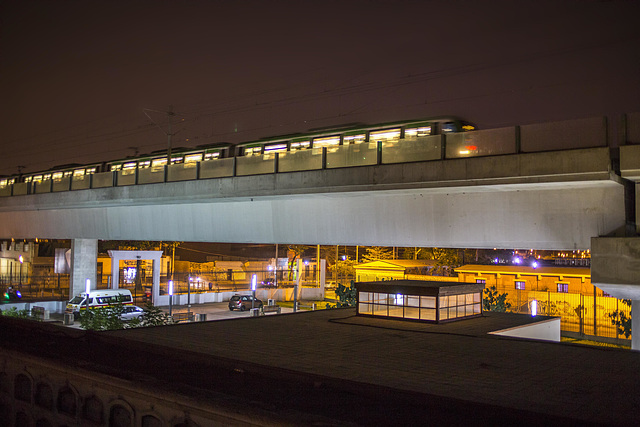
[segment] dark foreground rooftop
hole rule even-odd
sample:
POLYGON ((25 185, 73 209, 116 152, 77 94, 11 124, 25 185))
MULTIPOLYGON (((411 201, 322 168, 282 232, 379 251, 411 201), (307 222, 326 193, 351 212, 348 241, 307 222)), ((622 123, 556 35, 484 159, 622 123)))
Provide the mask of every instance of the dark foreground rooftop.
POLYGON ((355 309, 340 309, 209 322, 182 324, 163 327, 96 333, 77 331, 56 332, 48 325, 7 335, 3 347, 84 366, 90 363, 97 369, 114 376, 142 378, 152 387, 169 387, 186 395, 203 396, 223 394, 256 410, 267 411, 286 423, 304 414, 298 422, 341 425, 460 424, 485 425, 540 425, 544 423, 580 423, 636 425, 640 422, 640 353, 624 350, 522 340, 491 335, 486 333, 532 322, 532 317, 509 314, 485 313, 485 317, 440 325, 381 319, 355 317, 355 309))

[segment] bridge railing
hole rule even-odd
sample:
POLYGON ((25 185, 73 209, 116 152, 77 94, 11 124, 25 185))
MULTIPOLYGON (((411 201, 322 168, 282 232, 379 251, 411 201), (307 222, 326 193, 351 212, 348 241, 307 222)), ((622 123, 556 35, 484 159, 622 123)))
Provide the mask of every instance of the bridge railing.
MULTIPOLYGON (((470 157, 481 157, 558 150, 558 146, 568 149, 607 147, 607 117, 594 118, 455 133, 403 138, 399 140, 315 148, 308 150, 264 154, 260 156, 236 157, 158 167, 131 169, 28 183, 17 183, 0 188, 0 196, 13 196, 122 186, 253 175, 309 171, 315 170, 454 159, 470 157)), ((636 129, 632 125, 640 119, 640 115, 627 115, 627 128, 636 129)))

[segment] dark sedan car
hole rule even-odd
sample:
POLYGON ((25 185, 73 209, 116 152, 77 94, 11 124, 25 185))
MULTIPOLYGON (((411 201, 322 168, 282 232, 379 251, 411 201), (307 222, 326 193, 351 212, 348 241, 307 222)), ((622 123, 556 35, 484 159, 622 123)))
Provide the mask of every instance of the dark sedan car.
POLYGON ((250 295, 235 295, 230 298, 229 303, 229 310, 232 311, 236 309, 243 311, 253 308, 260 308, 263 306, 263 302, 259 299, 255 298, 250 295), (253 301, 253 307, 251 306, 253 301))

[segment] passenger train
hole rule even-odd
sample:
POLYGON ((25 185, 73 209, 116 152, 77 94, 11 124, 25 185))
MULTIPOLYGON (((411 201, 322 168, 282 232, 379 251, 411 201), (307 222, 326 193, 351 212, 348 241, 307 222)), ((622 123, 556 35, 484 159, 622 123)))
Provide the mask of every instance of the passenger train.
MULTIPOLYGON (((308 133, 269 138, 237 144, 221 143, 198 146, 194 148, 171 148, 171 164, 206 162, 229 157, 266 156, 282 152, 315 149, 325 147, 329 150, 345 145, 382 142, 386 144, 402 144, 403 140, 413 140, 424 136, 475 130, 475 126, 468 122, 452 117, 441 117, 422 120, 386 123, 375 125, 349 125, 338 128, 326 128, 313 130, 308 133)), ((116 160, 86 164, 70 164, 58 166, 46 171, 29 173, 0 178, 0 188, 21 182, 34 184, 49 180, 55 181, 68 177, 81 177, 101 172, 120 171, 131 169, 160 168, 168 164, 167 150, 159 150, 148 154, 116 160)))

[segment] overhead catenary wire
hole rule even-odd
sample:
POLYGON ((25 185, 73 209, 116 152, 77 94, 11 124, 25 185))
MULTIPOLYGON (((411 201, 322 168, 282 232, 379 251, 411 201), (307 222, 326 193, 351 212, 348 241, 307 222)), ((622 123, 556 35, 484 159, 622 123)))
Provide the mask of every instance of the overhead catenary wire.
MULTIPOLYGON (((352 76, 346 81, 323 83, 333 86, 329 89, 311 90, 318 82, 301 83, 294 88, 312 88, 305 93, 291 94, 292 87, 282 86, 275 88, 250 92, 245 95, 239 105, 232 97, 210 104, 198 105, 189 113, 185 113, 184 125, 189 126, 207 118, 228 115, 238 115, 251 112, 257 112, 265 109, 282 108, 300 103, 308 103, 332 97, 354 96, 382 90, 386 91, 406 86, 487 70, 494 68, 529 62, 548 57, 565 55, 590 49, 601 49, 617 43, 626 43, 637 40, 639 36, 635 36, 565 48, 560 48, 532 55, 522 56, 486 63, 482 62, 434 70, 397 77, 390 81, 360 81, 374 74, 373 72, 352 76), (250 100, 273 94, 281 94, 281 98, 257 102, 246 102, 250 100)), ((82 147, 97 147, 107 142, 143 134, 151 130, 152 126, 136 125, 137 120, 133 119, 126 122, 123 126, 135 125, 119 131, 99 131, 89 135, 61 136, 57 138, 44 140, 28 146, 27 142, 34 140, 37 136, 16 140, 16 144, 10 143, 4 146, 19 146, 2 157, 6 159, 17 159, 23 156, 45 153, 50 155, 68 148, 77 150, 82 147)), ((344 119, 366 108, 370 111, 383 111, 385 107, 372 108, 369 103, 363 103, 359 106, 348 111, 304 120, 305 124, 338 118, 344 119)), ((300 124, 301 119, 290 121, 283 121, 263 126, 248 127, 234 132, 234 135, 300 124)), ((438 100, 425 99, 424 104, 452 101, 495 95, 496 94, 478 94, 460 97, 456 96, 438 100)), ((93 156, 122 152, 122 148, 92 150, 93 156)), ((206 136, 212 138, 228 136, 230 132, 212 132, 206 136)), ((135 144, 141 148, 157 148, 157 143, 135 144)), ((400 109, 420 104, 412 103, 393 107, 400 109)), ((81 154, 64 157, 70 159, 86 157, 81 154)), ((99 122, 97 119, 80 126, 99 122)), ((57 130, 43 135, 61 132, 57 130)), ((30 164, 28 169, 33 169, 34 164, 30 164)), ((571 84, 571 81, 557 84, 571 84)), ((184 111, 191 110, 187 107, 184 111)))

